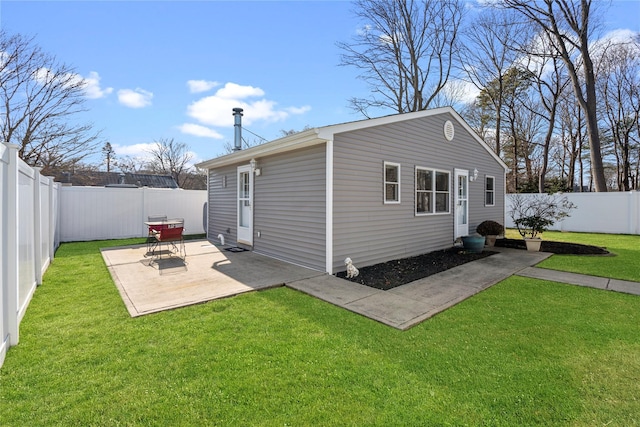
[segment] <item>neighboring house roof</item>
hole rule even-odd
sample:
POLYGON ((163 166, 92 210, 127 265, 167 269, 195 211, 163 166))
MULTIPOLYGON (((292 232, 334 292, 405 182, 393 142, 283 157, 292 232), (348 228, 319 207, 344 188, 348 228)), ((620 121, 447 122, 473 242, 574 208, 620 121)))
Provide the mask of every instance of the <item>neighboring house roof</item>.
POLYGON ((333 139, 335 134, 367 128, 447 113, 451 114, 462 127, 473 136, 476 141, 491 154, 498 163, 507 171, 507 166, 504 162, 471 128, 452 107, 443 107, 415 112, 391 115, 382 117, 326 126, 307 130, 266 143, 199 163, 197 167, 203 169, 211 169, 249 160, 252 158, 280 153, 324 143, 333 139))
POLYGON ((63 173, 55 180, 64 183, 69 183, 75 186, 99 186, 129 188, 145 187, 160 188, 179 188, 174 178, 169 175, 162 175, 135 173, 101 172, 93 171, 84 171, 80 173, 63 173))

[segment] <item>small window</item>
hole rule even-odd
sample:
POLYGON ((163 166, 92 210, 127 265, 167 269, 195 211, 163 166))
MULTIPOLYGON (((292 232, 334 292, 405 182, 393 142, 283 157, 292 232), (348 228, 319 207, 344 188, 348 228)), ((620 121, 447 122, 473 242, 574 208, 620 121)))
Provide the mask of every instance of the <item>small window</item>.
POLYGON ((400 203, 400 165, 398 164, 388 162, 384 162, 384 203, 400 203))
POLYGON ((450 174, 448 172, 416 167, 416 215, 439 213, 449 213, 450 209, 450 174))
POLYGON ((492 176, 485 176, 485 206, 495 206, 495 178, 492 176))

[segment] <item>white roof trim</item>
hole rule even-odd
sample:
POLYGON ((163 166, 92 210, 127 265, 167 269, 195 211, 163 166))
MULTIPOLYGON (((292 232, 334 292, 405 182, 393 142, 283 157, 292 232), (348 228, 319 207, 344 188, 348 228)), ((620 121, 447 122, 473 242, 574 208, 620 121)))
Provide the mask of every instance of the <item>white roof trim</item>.
POLYGON ((310 130, 301 132, 246 149, 235 152, 196 164, 196 167, 203 169, 209 169, 248 161, 252 158, 262 157, 266 155, 270 155, 319 144, 326 142, 327 140, 319 139, 318 134, 318 129, 312 129, 310 130))
POLYGON ((499 164, 507 171, 507 166, 500 158, 470 127, 452 107, 441 107, 432 109, 368 119, 316 128, 301 132, 263 144, 199 163, 195 166, 202 169, 208 169, 240 163, 255 158, 325 143, 326 141, 333 140, 335 134, 341 133, 388 124, 447 113, 452 114, 456 120, 482 147, 486 149, 499 164))
POLYGON ((438 108, 407 113, 390 115, 377 118, 368 119, 327 126, 319 128, 319 135, 324 138, 331 139, 335 134, 383 125, 436 115, 455 111, 450 107, 441 107, 443 108, 438 108))

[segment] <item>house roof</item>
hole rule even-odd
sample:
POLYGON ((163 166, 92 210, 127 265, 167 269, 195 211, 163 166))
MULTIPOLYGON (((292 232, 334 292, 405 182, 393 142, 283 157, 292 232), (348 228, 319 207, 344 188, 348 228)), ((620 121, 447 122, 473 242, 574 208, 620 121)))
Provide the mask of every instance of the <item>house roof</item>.
POLYGON ((442 107, 422 111, 398 114, 326 126, 307 130, 262 144, 199 163, 197 167, 203 169, 210 169, 248 161, 253 158, 280 153, 324 143, 334 139, 334 135, 346 132, 377 126, 447 113, 451 114, 462 127, 473 136, 476 141, 491 154, 498 163, 507 171, 507 165, 500 158, 471 128, 452 107, 442 107))

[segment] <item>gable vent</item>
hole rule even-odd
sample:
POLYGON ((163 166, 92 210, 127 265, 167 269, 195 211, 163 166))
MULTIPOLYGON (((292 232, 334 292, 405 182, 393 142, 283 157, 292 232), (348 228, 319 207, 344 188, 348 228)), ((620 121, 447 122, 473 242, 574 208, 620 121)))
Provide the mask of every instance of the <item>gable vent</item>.
POLYGON ((455 131, 453 123, 449 120, 447 120, 444 125, 444 134, 445 138, 449 141, 453 141, 455 131))

